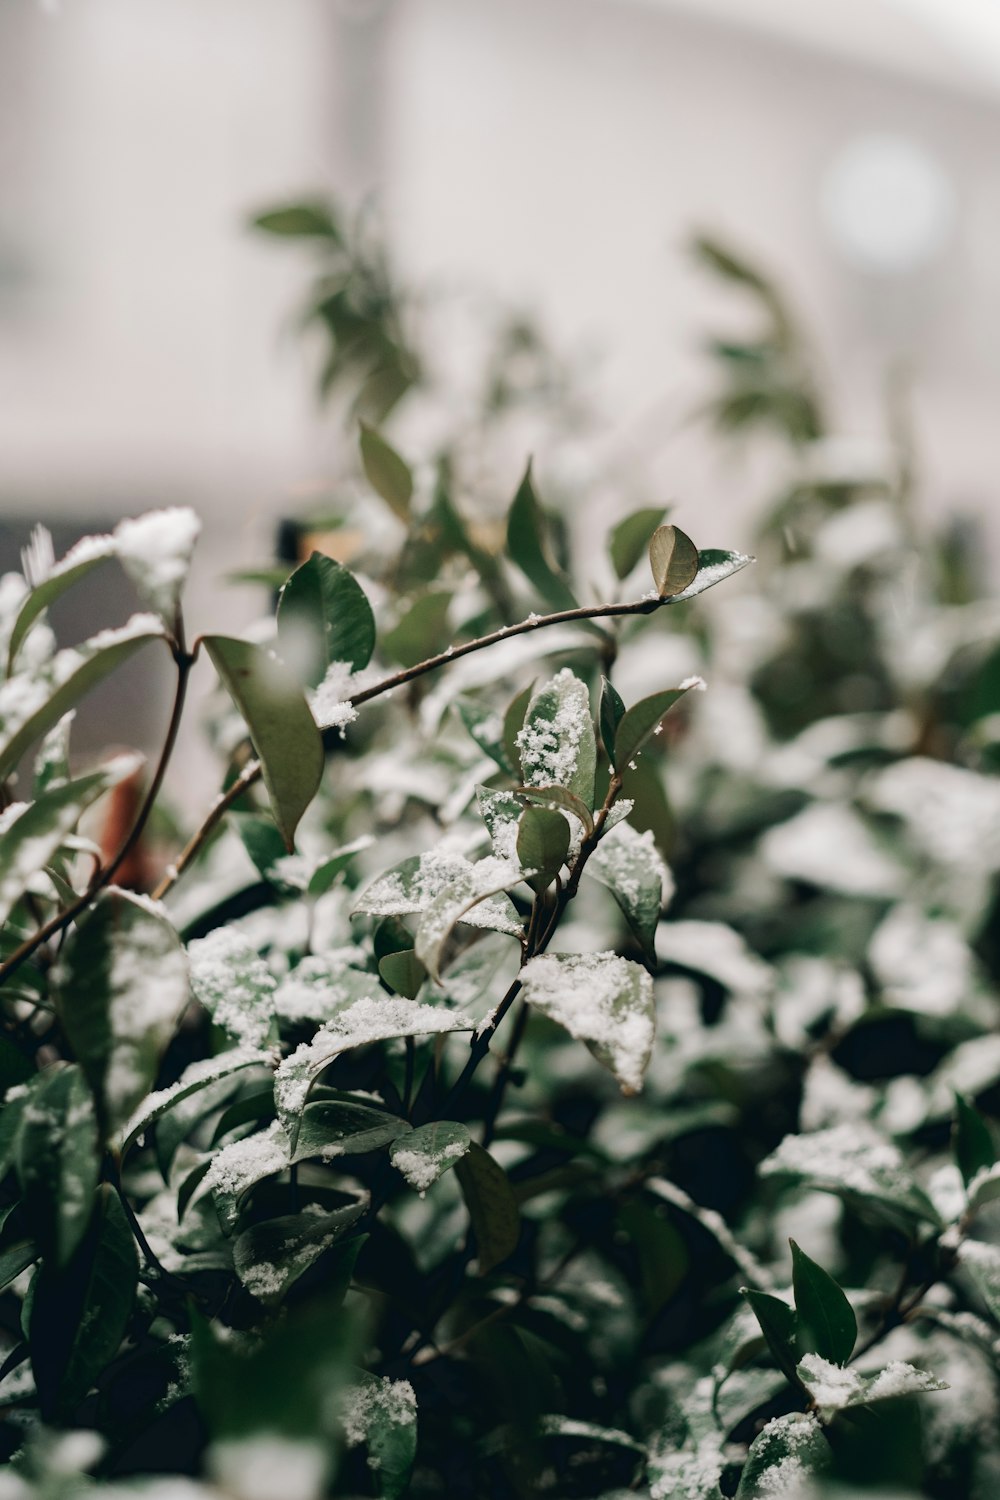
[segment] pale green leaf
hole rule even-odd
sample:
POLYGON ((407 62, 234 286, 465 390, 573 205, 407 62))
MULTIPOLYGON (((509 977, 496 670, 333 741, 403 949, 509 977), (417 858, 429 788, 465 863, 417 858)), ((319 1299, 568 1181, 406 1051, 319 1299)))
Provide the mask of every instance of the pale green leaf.
POLYGON ((520 972, 524 999, 534 1007, 564 1027, 573 1037, 584 1042, 601 1063, 610 1069, 626 1093, 638 1093, 653 1049, 655 1013, 652 979, 643 967, 609 952, 578 955, 543 955, 530 960, 520 972))

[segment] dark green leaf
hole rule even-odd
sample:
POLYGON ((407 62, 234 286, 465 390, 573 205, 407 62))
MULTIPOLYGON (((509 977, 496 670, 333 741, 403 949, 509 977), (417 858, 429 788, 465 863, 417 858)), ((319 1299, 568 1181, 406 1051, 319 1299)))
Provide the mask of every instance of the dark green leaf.
POLYGON ((459 1122, 449 1121, 434 1121, 416 1129, 390 1146, 389 1156, 394 1166, 399 1170, 411 1187, 423 1193, 450 1168, 455 1166, 470 1149, 471 1137, 468 1128, 459 1122))
POLYGON ((365 474, 372 487, 386 502, 403 523, 409 522, 411 502, 414 488, 412 473, 405 462, 376 430, 362 422, 360 433, 360 451, 365 474))
POLYGON ((502 741, 504 752, 510 766, 512 774, 518 774, 520 769, 520 753, 517 743, 517 737, 523 726, 528 706, 534 693, 535 683, 532 682, 512 699, 504 714, 502 741))
POLYGON ((488 1152, 473 1141, 468 1151, 457 1163, 456 1171, 474 1232, 480 1273, 485 1275, 510 1256, 516 1247, 520 1236, 520 1223, 518 1207, 505 1172, 488 1152))
POLYGON ((509 511, 507 529, 507 544, 509 555, 546 601, 556 610, 577 608, 577 601, 564 574, 552 557, 548 546, 544 515, 534 490, 529 463, 509 511))
POLYGON ((594 821, 590 808, 578 795, 561 786, 539 786, 530 787, 520 786, 506 794, 521 803, 551 810, 560 808, 569 813, 579 821, 588 836, 594 829, 594 821))
POLYGON ((409 999, 414 999, 427 977, 427 970, 416 956, 415 951, 411 948, 387 954, 380 959, 378 966, 380 975, 393 991, 409 999))
POLYGON ((39 1250, 53 1267, 64 1267, 77 1249, 91 1219, 99 1171, 97 1131, 90 1093, 79 1067, 74 1065, 54 1067, 40 1076, 32 1090, 29 1108, 24 1112, 17 1138, 17 1171, 23 1195, 26 1216, 39 1250))
POLYGON ((625 704, 611 682, 606 678, 602 678, 602 689, 599 714, 601 736, 608 759, 614 764, 615 745, 618 728, 626 712, 625 704))
POLYGON ((623 580, 638 563, 646 551, 653 532, 662 521, 667 507, 660 507, 639 509, 625 517, 609 533, 608 548, 611 561, 618 579, 623 580))
POLYGON ((793 1384, 797 1384, 796 1368, 799 1359, 796 1341, 797 1319, 794 1311, 787 1303, 772 1295, 752 1288, 741 1288, 741 1292, 753 1310, 777 1366, 793 1384))
POLYGON ((57 1005, 65 1033, 95 1095, 100 1123, 107 1136, 124 1124, 154 1083, 159 1061, 190 998, 187 958, 174 929, 164 914, 141 896, 111 888, 102 892, 95 903, 79 920, 65 946, 57 973, 57 1005))
POLYGON ((406 1388, 397 1386, 400 1393, 395 1400, 386 1400, 381 1394, 391 1388, 387 1380, 361 1371, 358 1375, 362 1395, 354 1410, 363 1412, 364 1439, 379 1496, 384 1500, 400 1500, 408 1489, 410 1476, 417 1449, 417 1417, 411 1389, 406 1393, 409 1399, 401 1398, 406 1388), (365 1400, 366 1390, 374 1399, 365 1400))
POLYGON ((657 731, 666 712, 695 685, 696 680, 686 686, 659 692, 641 700, 626 711, 618 727, 615 743, 614 763, 619 774, 626 769, 657 731))
POLYGON ((767 1500, 784 1495, 790 1499, 805 1492, 812 1476, 819 1474, 829 1467, 831 1450, 818 1421, 812 1416, 795 1412, 772 1419, 753 1440, 734 1500, 767 1500))
POLYGON ((107 1184, 103 1187, 93 1225, 71 1261, 62 1269, 45 1264, 35 1280, 28 1333, 32 1364, 44 1418, 69 1418, 120 1347, 131 1315, 138 1281, 138 1259, 134 1238, 117 1194, 107 1184))
POLYGON ((368 665, 375 645, 376 625, 368 598, 350 571, 334 560, 318 552, 313 552, 309 559, 294 571, 281 590, 277 611, 278 649, 283 660, 298 673, 299 680, 312 687, 319 686, 332 663, 343 662, 356 672, 368 665))
POLYGON ((988 1124, 963 1096, 955 1094, 956 1111, 953 1133, 953 1147, 957 1163, 967 1187, 980 1171, 986 1170, 993 1166, 997 1159, 996 1149, 988 1124))
POLYGON ((564 787, 578 797, 590 810, 593 806, 596 769, 596 739, 586 684, 565 667, 534 693, 530 701, 518 741, 523 780, 527 787, 545 788, 554 784, 564 787))
POLYGON ((651 833, 640 834, 627 823, 620 823, 603 836, 586 866, 587 874, 603 883, 612 893, 641 945, 647 962, 651 964, 655 961, 655 935, 664 901, 664 879, 669 876, 651 833))
POLYGON ((332 1160, 346 1154, 358 1154, 380 1149, 408 1132, 410 1127, 407 1121, 384 1111, 356 1103, 317 1100, 304 1105, 293 1157, 295 1161, 311 1158, 332 1160))
MULTIPOLYGON (((25 1081, 34 1075, 35 1069, 31 1058, 24 1052, 8 1037, 0 1034, 0 1098, 10 1088, 25 1081)), ((0 1123, 0 1177, 6 1169, 3 1164, 5 1159, 3 1146, 4 1132, 0 1123)))
POLYGON ((826 1360, 839 1365, 845 1365, 853 1352, 857 1336, 857 1322, 851 1305, 843 1291, 829 1274, 805 1254, 792 1240, 793 1288, 797 1319, 797 1342, 799 1353, 816 1353, 826 1360))
POLYGON ((262 770, 274 817, 289 852, 294 848, 294 834, 300 820, 318 790, 324 766, 323 740, 301 691, 280 659, 264 647, 233 638, 218 636, 205 636, 205 646, 225 686, 247 724, 262 770))
POLYGON ((517 855, 523 869, 536 872, 529 878, 529 883, 536 892, 544 891, 552 882, 561 869, 568 855, 570 840, 569 824, 561 812, 539 807, 527 807, 519 819, 516 845, 517 855))
POLYGON ((253 1225, 237 1237, 233 1244, 233 1266, 242 1283, 256 1299, 268 1306, 279 1304, 289 1289, 364 1213, 365 1203, 360 1202, 326 1213, 306 1212, 283 1216, 253 1225))

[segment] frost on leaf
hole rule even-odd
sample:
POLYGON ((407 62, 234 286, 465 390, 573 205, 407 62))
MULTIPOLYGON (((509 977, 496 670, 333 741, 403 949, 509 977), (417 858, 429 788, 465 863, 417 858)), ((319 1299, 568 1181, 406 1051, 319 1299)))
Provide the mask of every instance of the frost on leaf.
POLYGON ((458 1122, 436 1121, 413 1131, 390 1145, 390 1159, 411 1187, 422 1194, 469 1150, 471 1138, 467 1127, 458 1122))
POLYGON ((829 1446, 815 1417, 799 1413, 790 1414, 770 1420, 752 1443, 736 1495, 736 1500, 803 1500, 812 1478, 828 1466, 829 1446))
POLYGON ((891 1361, 874 1376, 865 1377, 852 1368, 846 1368, 831 1363, 815 1354, 806 1354, 797 1367, 798 1376, 825 1418, 840 1410, 907 1395, 939 1391, 947 1388, 946 1384, 927 1372, 902 1361, 891 1361))
POLYGON ((603 836, 587 865, 587 872, 595 877, 611 891, 647 954, 652 956, 657 925, 663 905, 670 900, 674 890, 673 880, 658 851, 651 831, 639 833, 630 824, 622 823, 603 836))
POLYGON ((385 993, 375 976, 352 966, 362 955, 358 949, 348 947, 327 953, 307 956, 283 978, 274 996, 274 1008, 279 1017, 293 1023, 312 1022, 318 1025, 334 1020, 335 1016, 357 999, 382 997, 385 993))
POLYGON ((114 534, 117 554, 125 571, 132 580, 144 601, 171 623, 187 574, 193 552, 200 530, 200 522, 194 511, 187 507, 175 507, 151 512, 137 518, 121 521, 114 534))
POLYGON ((577 795, 590 809, 593 805, 596 762, 596 740, 587 687, 569 668, 564 668, 542 687, 530 699, 523 725, 516 738, 525 786, 533 787, 562 786, 577 795))
POLYGON ((834 1193, 860 1209, 910 1228, 914 1221, 940 1222, 932 1203, 907 1170, 899 1149, 861 1121, 803 1135, 789 1135, 759 1167, 761 1175, 787 1178, 808 1187, 834 1193))
POLYGON ((346 1444, 351 1447, 364 1443, 368 1451, 367 1463, 376 1472, 379 1491, 385 1500, 396 1500, 405 1492, 417 1445, 417 1403, 412 1385, 407 1381, 374 1376, 361 1371, 360 1383, 346 1394, 341 1416, 346 1444))
POLYGON ((652 979, 641 965, 624 959, 611 952, 582 955, 544 955, 533 959, 520 971, 525 1000, 563 1026, 575 1038, 586 1043, 597 1059, 610 1069, 626 1093, 638 1093, 653 1049, 655 1014, 652 979))
MULTIPOLYGON (((461 855, 449 850, 434 850, 406 860, 371 883, 355 904, 354 912, 379 916, 401 916, 426 912, 446 888, 461 880, 479 880, 472 873, 486 863, 475 866, 461 855)), ((521 929, 515 910, 505 896, 495 895, 478 902, 460 918, 470 925, 518 935, 521 929)))
POLYGON ((220 1028, 239 1044, 248 1047, 259 1047, 267 1040, 271 1030, 274 1010, 273 996, 276 983, 266 963, 243 934, 231 928, 216 928, 204 938, 192 940, 188 946, 193 994, 220 1028))
POLYGON ((271 1052, 251 1048, 237 1047, 211 1057, 200 1059, 190 1064, 176 1082, 147 1096, 122 1128, 121 1135, 123 1149, 165 1113, 185 1099, 234 1074, 251 1067, 272 1065, 271 1052))
POLYGON ((278 1115, 294 1139, 300 1114, 315 1076, 341 1053, 353 1047, 405 1036, 416 1036, 472 1029, 474 1023, 462 1013, 383 994, 376 997, 366 997, 351 1003, 330 1023, 320 1029, 310 1042, 303 1043, 280 1064, 275 1075, 275 1104, 278 1115))
POLYGON ((364 1211, 366 1204, 361 1201, 326 1214, 313 1205, 299 1214, 281 1216, 252 1226, 239 1235, 233 1245, 233 1266, 242 1283, 255 1298, 266 1305, 277 1305, 291 1285, 354 1224, 364 1211))
POLYGON ((275 1121, 264 1131, 227 1144, 213 1157, 204 1182, 213 1193, 221 1220, 229 1228, 236 1223, 241 1199, 257 1183, 286 1169, 291 1162, 291 1148, 287 1137, 279 1122, 275 1121))
POLYGON ((521 933, 521 923, 513 906, 503 893, 534 872, 522 869, 519 862, 487 857, 464 869, 435 896, 422 913, 414 944, 416 955, 434 979, 438 977, 444 945, 457 922, 461 920, 473 926, 486 927, 516 936, 521 933))

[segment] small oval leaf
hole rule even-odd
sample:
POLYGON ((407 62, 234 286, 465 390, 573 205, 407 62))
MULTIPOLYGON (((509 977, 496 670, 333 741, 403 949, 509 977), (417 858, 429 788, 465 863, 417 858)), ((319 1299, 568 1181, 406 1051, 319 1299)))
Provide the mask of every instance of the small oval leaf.
POLYGON ((658 526, 649 542, 649 557, 655 586, 661 597, 672 597, 681 593, 694 582, 698 571, 698 550, 687 535, 672 524, 658 526))

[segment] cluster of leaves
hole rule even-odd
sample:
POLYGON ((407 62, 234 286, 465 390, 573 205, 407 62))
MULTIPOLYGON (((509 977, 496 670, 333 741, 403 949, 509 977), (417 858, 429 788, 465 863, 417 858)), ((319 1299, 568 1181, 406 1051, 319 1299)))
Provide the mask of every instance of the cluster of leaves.
MULTIPOLYGON (((459 506, 449 450, 412 469, 376 427, 361 428, 358 484, 336 517, 352 568, 316 553, 284 580, 269 630, 185 644, 178 598, 196 527, 186 512, 145 516, 53 563, 37 546, 22 577, 3 580, 0 772, 31 792, 2 813, 2 1192, 3 1430, 12 1496, 151 1495, 162 1500, 377 1494, 802 1500, 890 1484, 908 1494, 985 1499, 996 1492, 1000 1275, 996 920, 1000 790, 992 776, 1000 698, 1000 616, 956 582, 955 556, 918 531, 900 475, 836 473, 819 390, 809 377, 809 431, 793 402, 762 403, 737 425, 788 438, 789 485, 760 527, 761 563, 733 587, 689 603, 750 559, 699 549, 654 506, 625 516, 575 570, 568 526, 541 504, 529 469, 499 526, 459 506), (78 821, 135 763, 72 775, 67 750, 73 702, 127 653, 158 640, 173 653, 179 690, 165 751, 127 845, 103 865, 78 821), (202 645, 224 688, 213 732, 229 763, 223 790, 150 898, 117 888, 113 879, 151 807, 202 645), (43 612, 86 568, 125 565, 150 612, 77 648, 55 649, 43 612)), ((769 388, 802 381, 789 357, 805 345, 774 286, 716 245, 704 252, 764 310, 769 388)), ((327 211, 311 206, 263 219, 273 232, 331 238, 327 211)), ((746 364, 720 343, 719 421, 746 364)))

